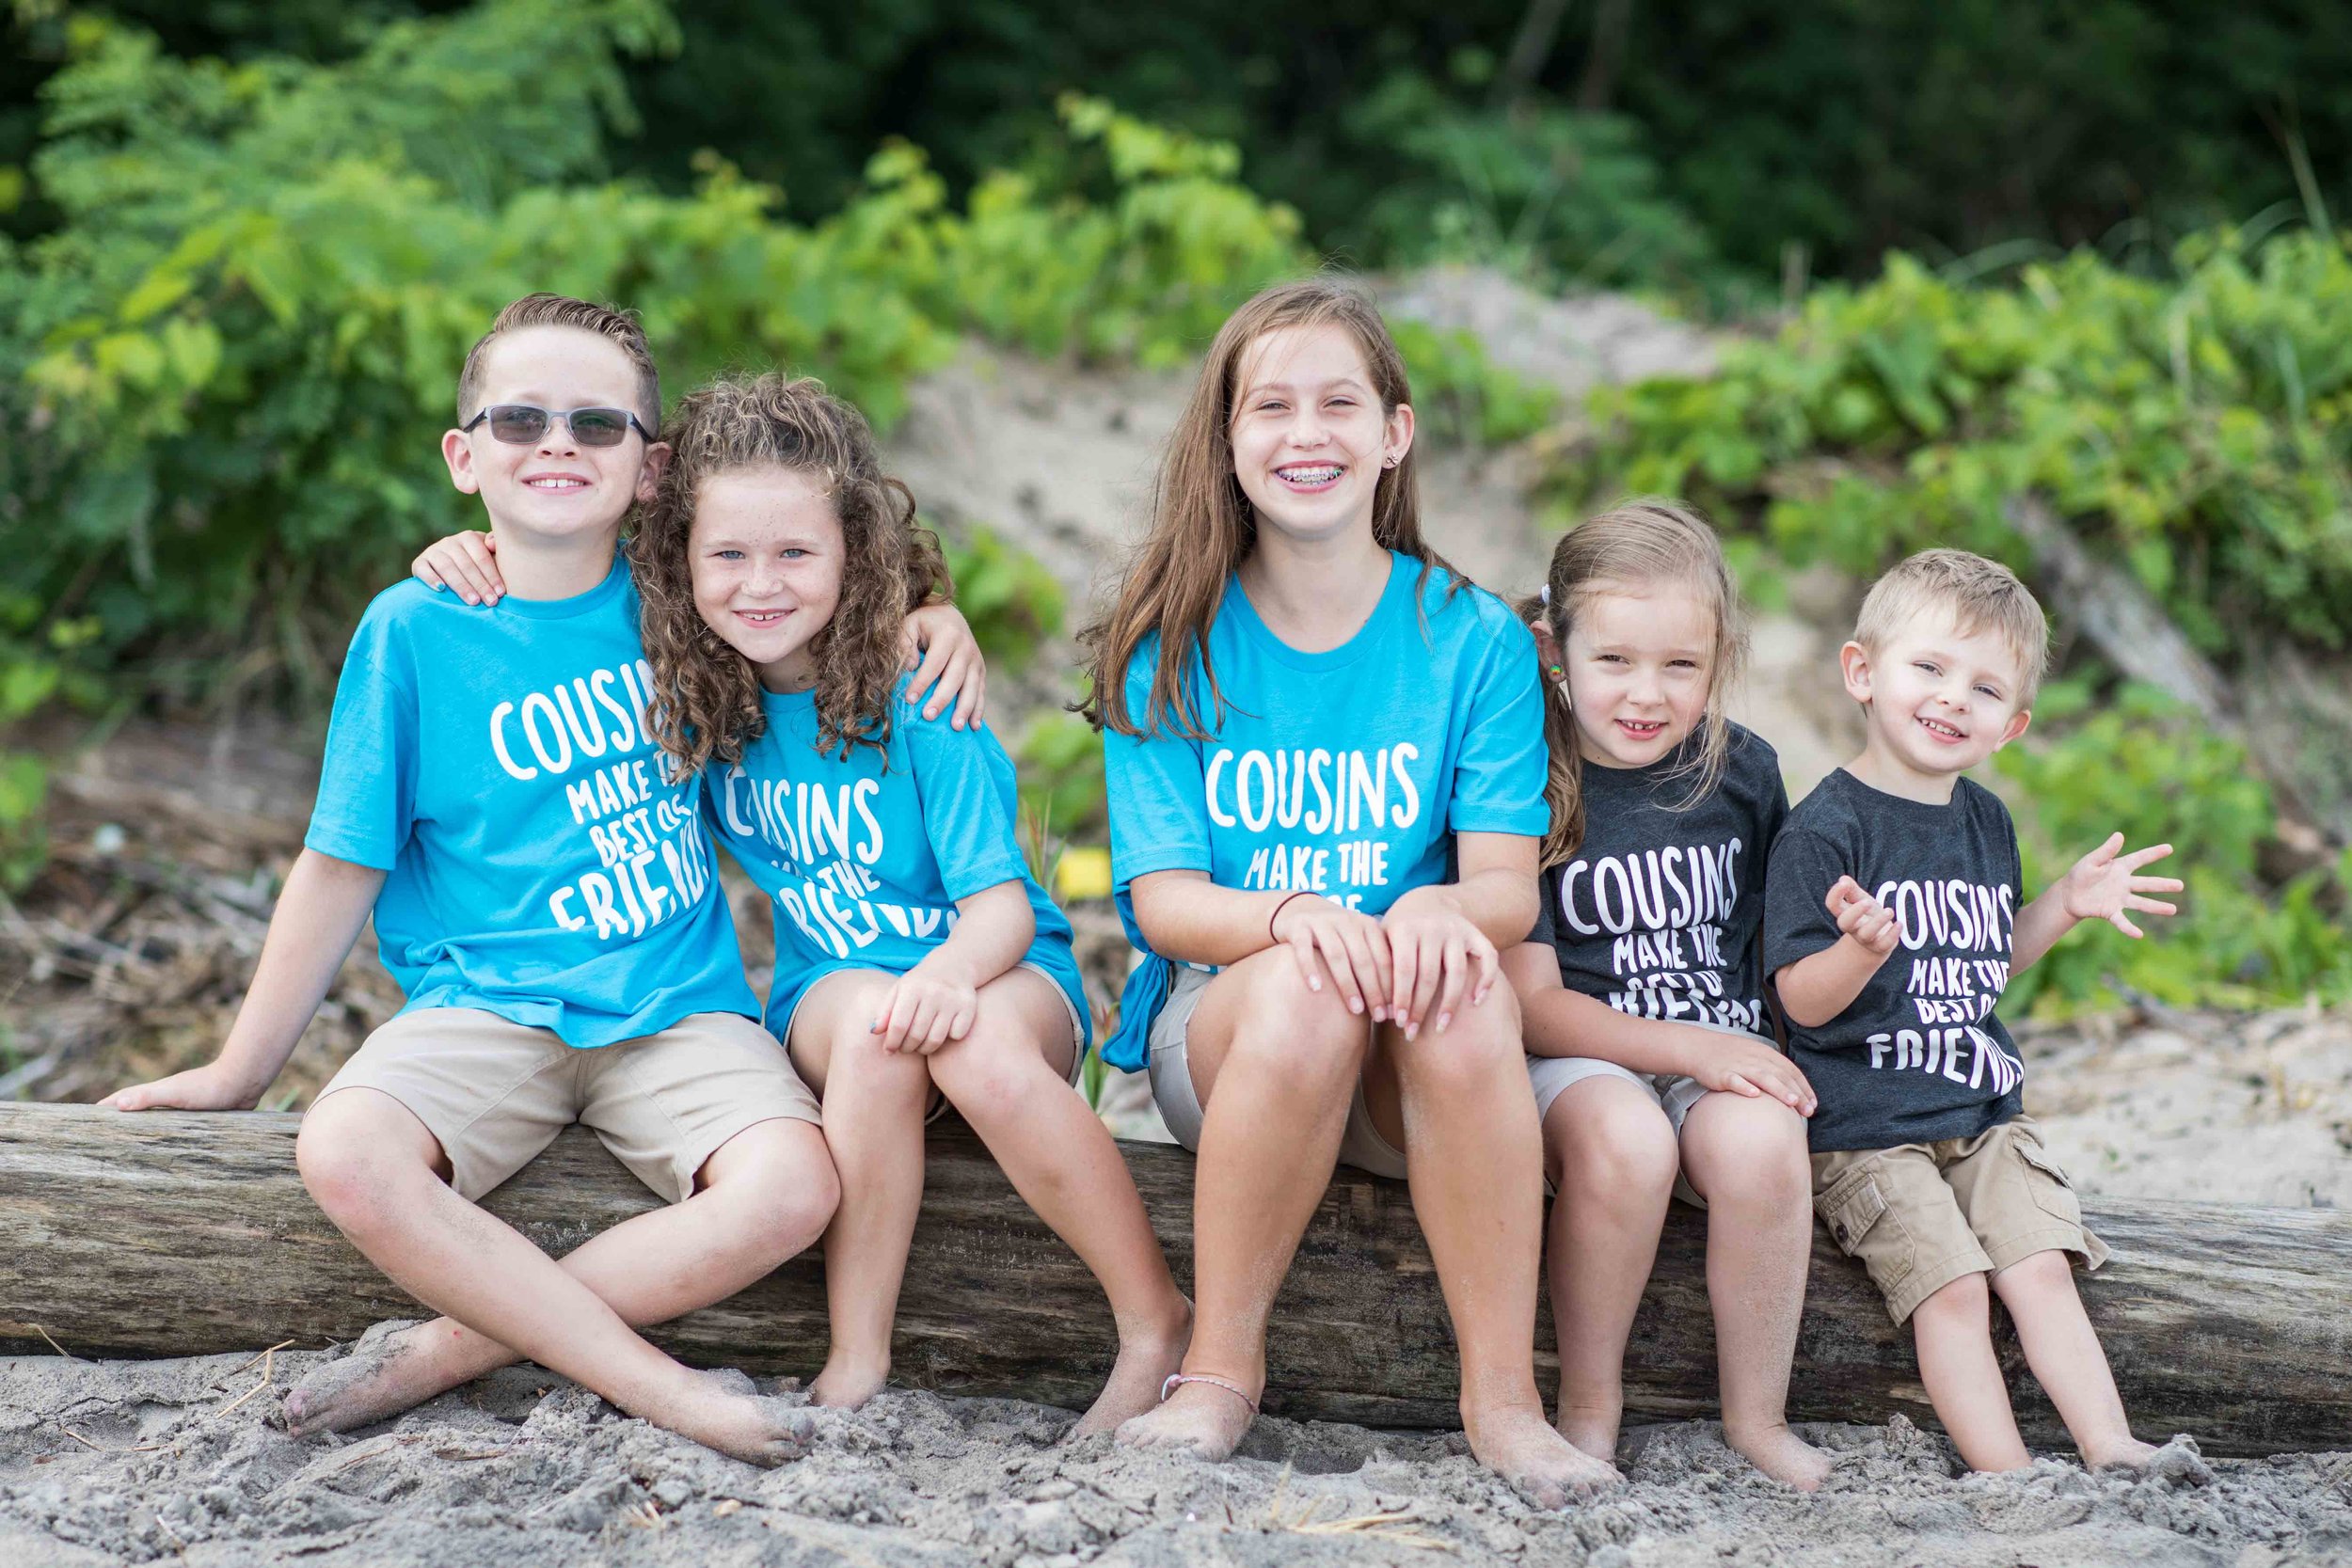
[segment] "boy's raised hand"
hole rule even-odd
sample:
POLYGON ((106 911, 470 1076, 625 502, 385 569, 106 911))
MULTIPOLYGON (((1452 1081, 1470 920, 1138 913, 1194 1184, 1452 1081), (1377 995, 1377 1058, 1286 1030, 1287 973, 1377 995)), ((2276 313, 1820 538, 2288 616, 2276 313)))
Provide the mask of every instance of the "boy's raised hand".
POLYGON ((125 1111, 173 1109, 205 1111, 251 1109, 258 1101, 260 1093, 234 1080, 215 1062, 150 1083, 125 1086, 97 1102, 103 1107, 125 1111))
POLYGON ((2173 847, 2168 843, 2122 854, 2125 835, 2120 831, 2074 864, 2059 882, 2062 908, 2074 920, 2105 919, 2130 938, 2140 939, 2145 933, 2128 917, 2130 912, 2173 915, 2177 906, 2144 895, 2158 893, 2180 893, 2185 884, 2177 878, 2138 876, 2139 867, 2173 854, 2173 847))
POLYGON ((1825 905, 1836 920, 1841 932, 1881 958, 1892 952, 1900 936, 1899 924, 1892 911, 1861 888, 1851 876, 1842 876, 1826 895, 1825 905))
POLYGON ((901 642, 904 668, 915 672, 905 691, 910 705, 922 701, 928 689, 930 698, 923 706, 922 717, 930 721, 954 705, 951 727, 960 730, 979 725, 985 710, 986 664, 969 623, 952 604, 926 605, 910 613, 903 624, 901 642))
POLYGON ((496 539, 488 531, 463 531, 437 540, 424 548, 412 562, 412 574, 437 591, 453 591, 468 605, 496 604, 504 593, 503 580, 495 562, 496 539))

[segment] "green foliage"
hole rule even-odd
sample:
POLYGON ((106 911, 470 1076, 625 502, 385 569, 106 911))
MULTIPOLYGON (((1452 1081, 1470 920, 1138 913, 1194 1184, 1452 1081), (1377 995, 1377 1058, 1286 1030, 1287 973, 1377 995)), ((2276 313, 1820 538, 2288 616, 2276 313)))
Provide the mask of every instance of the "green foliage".
POLYGON ((2169 841, 2176 852, 2150 872, 2177 876, 2187 884, 2177 917, 2141 917, 2148 938, 2136 942, 2103 921, 2080 927, 2010 985, 2008 1006, 2047 1016, 2116 1002, 2118 985, 2177 1006, 2293 1003, 2315 992, 2331 1001, 2352 996, 2352 931, 2344 924, 2344 898, 2352 890, 2352 854, 2339 865, 2308 871, 2280 890, 2264 887, 2256 856, 2275 829, 2271 796, 2239 744, 2213 734, 2198 716, 2153 689, 2129 684, 2094 707, 2087 686, 2070 681, 2044 689, 2036 714, 2058 728, 2056 738, 2028 738, 1997 753, 1994 765, 2016 809, 2028 894, 2040 892, 2117 830, 2134 848, 2169 841))
POLYGON ((1057 105, 1071 143, 1059 164, 1071 193, 1057 195, 1033 173, 1001 172, 984 177, 972 191, 967 219, 946 231, 946 260, 935 306, 964 311, 977 330, 1046 355, 1073 346, 1089 356, 1134 359, 1153 367, 1181 363, 1205 343, 1235 303, 1266 281, 1305 267, 1296 214, 1286 207, 1266 204, 1237 183, 1239 153, 1229 144, 1201 140, 1121 115, 1102 100, 1067 92, 1057 105), (1073 170, 1100 163, 1101 175, 1085 181, 1073 170))
POLYGON ((329 678, 331 641, 373 586, 396 578, 418 542, 479 521, 437 456, 458 361, 500 303, 538 287, 622 301, 639 310, 674 388, 749 358, 820 373, 885 426, 902 410, 908 379, 942 362, 968 329, 1008 337, 1037 352, 1170 357, 1266 277, 1300 266, 1295 217, 1236 185, 1232 149, 1150 128, 1089 99, 1069 98, 1057 164, 1087 185, 1053 189, 1032 173, 986 181, 961 212, 917 149, 885 147, 850 204, 812 226, 779 219, 780 194, 713 158, 682 197, 603 179, 609 133, 630 122, 619 62, 673 41, 668 11, 657 0, 492 0, 450 17, 384 25, 336 64, 169 58, 150 35, 85 16, 71 24, 72 61, 52 80, 37 179, 66 221, 0 263, 0 545, 50 617, 94 615, 100 632, 80 657, 93 669, 137 664, 152 689, 187 689, 263 637, 281 683, 316 696, 329 678))
POLYGON ((1063 594, 1050 571, 1019 546, 985 526, 974 525, 943 539, 958 607, 970 625, 984 655, 993 665, 1022 666, 1041 643, 1056 636, 1061 628, 1065 612, 1063 594))
MULTIPOLYGON (((1771 279, 1794 249, 1828 277, 1867 271, 1890 245, 1953 256, 2020 237, 2160 257, 2172 235, 2274 202, 2302 203, 2295 149, 2306 148, 2311 187, 2343 211, 2352 172, 2352 102, 2337 87, 2352 64, 2352 9, 2322 0, 2219 8, 2205 0, 2088 0, 2039 8, 2004 0, 1847 0, 1807 7, 1769 0, 1604 0, 1565 8, 1565 24, 1524 93, 1493 79, 1529 9, 1526 0, 1397 0, 1347 11, 1296 0, 1232 0, 1139 10, 1074 0, 876 0, 842 7, 699 0, 677 8, 678 49, 630 57, 620 68, 644 123, 607 150, 615 171, 683 194, 699 182, 694 158, 710 148, 814 216, 855 200, 869 150, 891 135, 931 149, 958 195, 1023 157, 1052 122, 1052 95, 1074 84, 1143 116, 1237 144, 1262 190, 1300 209, 1317 245, 1344 245, 1360 265, 1393 265, 1382 245, 1422 245, 1428 230, 1406 219, 1366 233, 1359 221, 1382 194, 1414 182, 1476 223, 1495 205, 1507 239, 1518 219, 1431 150, 1437 119, 1489 120, 1507 113, 1638 126, 1656 190, 1603 168, 1565 196, 1637 232, 1655 210, 1706 232, 1710 251, 1756 278, 1771 279), (1426 111, 1363 120, 1365 105, 1408 72, 1435 79, 1426 111)), ((455 0, 109 0, 109 13, 155 30, 175 55, 343 57, 387 19, 452 9, 455 0)), ((42 0, 0 10, 0 165, 22 164, 34 141, 32 94, 62 53, 63 5, 42 0)), ((55 215, 36 201, 0 228, 25 236, 55 215)), ((1594 164, 1617 164, 1620 146, 1592 131, 1594 164)))
POLYGON ((2183 242, 2170 278, 2132 277, 2087 252, 2026 269, 2012 286, 1952 282, 1899 254, 1870 285, 1818 289, 1777 337, 1731 346, 1714 380, 1660 380, 1596 394, 1599 435, 1578 477, 1587 489, 1692 494, 1726 518, 1757 518, 1792 561, 1827 560, 1861 575, 1926 544, 1958 545, 2026 566, 2028 553, 2004 515, 2020 496, 2044 497, 2094 549, 2124 564, 2204 650, 2228 661, 2239 628, 2263 624, 2319 647, 2343 648, 2352 629, 2352 260, 2337 234, 2296 231, 2258 244, 2227 230, 2183 242))
POLYGON ((1099 842, 1108 830, 1103 746, 1099 736, 1074 713, 1049 708, 1034 715, 1011 749, 1020 773, 1024 801, 1066 841, 1099 842))
POLYGON ((1623 118, 1534 103, 1513 108, 1465 105, 1419 73, 1400 71, 1349 111, 1350 126, 1361 142, 1391 150, 1404 165, 1342 230, 1393 266, 1440 260, 1494 263, 1551 284, 1688 290, 1720 277, 1708 238, 1678 204, 1661 191, 1658 170, 1643 148, 1640 128, 1623 118))
MULTIPOLYGON (((0 736, 34 713, 58 688, 61 672, 51 650, 42 649, 30 639, 39 615, 39 602, 17 593, 0 593, 0 736)), ((0 893, 13 891, 25 881, 45 857, 42 809, 46 798, 47 771, 39 756, 0 746, 0 893)))
POLYGON ((1391 334, 1406 363, 1418 413, 1425 429, 1448 439, 1471 444, 1505 445, 1533 435, 1551 424, 1561 401, 1553 388, 1526 381, 1490 359, 1476 337, 1465 330, 1441 331, 1418 321, 1400 318, 1390 321, 1391 334))

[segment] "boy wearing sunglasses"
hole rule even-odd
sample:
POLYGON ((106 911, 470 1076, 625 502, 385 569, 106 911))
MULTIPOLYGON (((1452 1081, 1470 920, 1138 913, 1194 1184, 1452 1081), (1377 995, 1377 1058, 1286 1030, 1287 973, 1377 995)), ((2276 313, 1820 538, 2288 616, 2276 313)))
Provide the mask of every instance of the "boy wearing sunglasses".
MULTIPOLYGON (((805 1413, 716 1383, 666 1356, 635 1331, 739 1291, 819 1236, 838 1197, 815 1100, 757 1019, 691 776, 674 777, 644 730, 650 679, 618 533, 633 503, 650 498, 664 463, 657 374, 643 332, 629 317, 582 301, 538 293, 507 307, 467 357, 443 455, 456 489, 483 499, 505 594, 482 609, 410 578, 377 597, 356 632, 341 676, 315 812, 236 1022, 213 1063, 109 1098, 115 1107, 250 1108, 287 1059, 372 911, 381 958, 409 998, 326 1086, 304 1120, 295 1154, 306 1186, 339 1228, 400 1287, 446 1317, 372 1330, 354 1354, 312 1371, 285 1402, 290 1431, 338 1431, 376 1421, 521 1356, 572 1378, 625 1410, 738 1457, 770 1465, 797 1455, 808 1433, 805 1413), (476 1203, 578 1119, 671 1206, 626 1221, 556 1262, 476 1203)), ((961 616, 927 610, 934 652, 970 641, 961 616)))

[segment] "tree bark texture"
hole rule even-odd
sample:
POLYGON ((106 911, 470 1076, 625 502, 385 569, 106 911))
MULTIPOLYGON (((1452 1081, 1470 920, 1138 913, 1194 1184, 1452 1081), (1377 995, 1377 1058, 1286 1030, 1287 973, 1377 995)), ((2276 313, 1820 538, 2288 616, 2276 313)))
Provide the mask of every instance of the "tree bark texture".
MULTIPOLYGON (((350 1339, 377 1319, 419 1310, 341 1239, 301 1189, 294 1165, 294 1115, 113 1113, 83 1106, 0 1104, 0 1346, 45 1354, 38 1326, 76 1355, 174 1356, 350 1339)), ((2352 1449, 2352 1216, 2328 1211, 2102 1200, 2086 1205, 2116 1259, 2081 1286, 2140 1434, 2195 1433, 2212 1453, 2352 1449)), ((1114 1333, 1100 1291, 1083 1267, 1020 1201, 977 1141, 951 1119, 933 1130, 928 1185, 897 1325, 896 1377, 913 1386, 1084 1406, 1110 1364, 1114 1333)), ((1266 1408, 1285 1416, 1396 1426, 1457 1425, 1455 1349, 1406 1186, 1342 1168, 1317 1212, 1275 1310, 1266 1408)), ((1793 1419, 1931 1419, 1911 1346, 1860 1271, 1819 1231, 1790 1401, 1793 1419)), ((1704 1283, 1705 1214, 1675 1206, 1626 1368, 1630 1419, 1704 1418, 1717 1411, 1713 1337, 1704 1283)), ((742 1294, 656 1331, 656 1339, 690 1362, 810 1376, 826 1346, 821 1265, 813 1250, 742 1294)), ((489 1209, 557 1255, 659 1201, 577 1127, 486 1202, 489 1209)), ((1121 1146, 1181 1283, 1191 1273, 1191 1156, 1162 1145, 1121 1146)), ((2040 1442, 2065 1442, 2004 1322, 1997 1334, 2026 1429, 2040 1442)), ((1539 1379, 1552 1387, 1551 1329, 1538 1325, 1539 1379)))

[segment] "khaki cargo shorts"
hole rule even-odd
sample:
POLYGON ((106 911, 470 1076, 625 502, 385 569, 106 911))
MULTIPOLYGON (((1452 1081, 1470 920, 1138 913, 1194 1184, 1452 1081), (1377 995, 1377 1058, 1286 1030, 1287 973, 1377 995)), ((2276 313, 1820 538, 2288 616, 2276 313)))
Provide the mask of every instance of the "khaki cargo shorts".
POLYGON ((2110 1251, 2083 1223, 2078 1199, 2066 1175, 2046 1150, 2033 1121, 2022 1115, 1972 1138, 1818 1154, 1811 1157, 1816 1212, 1845 1254, 1862 1259, 1898 1325, 1935 1291, 1966 1274, 1997 1272, 2041 1250, 2074 1253, 2087 1271, 2106 1262, 2110 1251))
POLYGON ((318 1096, 321 1101, 343 1088, 367 1087, 388 1095, 417 1117, 439 1142, 452 1166, 452 1188, 469 1200, 479 1200, 532 1160, 575 1121, 584 1124, 644 1184, 672 1203, 691 1197, 699 1169, 729 1138, 761 1121, 782 1117, 820 1124, 819 1105, 775 1038, 751 1019, 728 1013, 696 1013, 654 1035, 594 1049, 571 1048, 550 1032, 473 1008, 424 1008, 400 1014, 371 1035, 318 1096))

